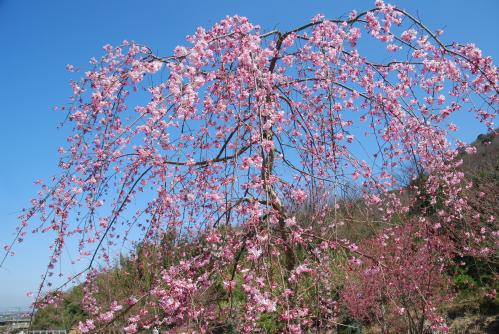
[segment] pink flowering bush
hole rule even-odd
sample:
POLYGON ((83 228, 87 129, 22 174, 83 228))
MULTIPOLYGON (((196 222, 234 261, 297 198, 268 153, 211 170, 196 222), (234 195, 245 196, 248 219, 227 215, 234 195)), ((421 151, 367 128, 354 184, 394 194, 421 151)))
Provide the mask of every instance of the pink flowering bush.
POLYGON ((419 222, 412 222, 385 230, 374 238, 367 240, 361 244, 361 250, 371 256, 355 264, 346 279, 345 288, 342 292, 342 298, 353 317, 367 323, 379 327, 382 333, 397 331, 403 332, 407 330, 411 333, 423 333, 431 329, 445 329, 445 323, 437 308, 445 301, 451 298, 451 292, 448 287, 444 272, 449 263, 449 256, 452 252, 452 243, 442 235, 434 235, 434 231, 419 222))
POLYGON ((61 148, 60 175, 45 183, 21 218, 19 239, 30 231, 54 235, 53 253, 39 292, 54 288, 52 278, 59 263, 64 263, 64 247, 75 245, 79 255, 75 263, 85 263, 83 271, 66 276, 68 284, 85 277, 83 306, 89 318, 78 325, 82 333, 100 333, 117 324, 127 334, 158 326, 166 330, 205 333, 228 327, 240 332, 270 331, 296 333, 334 329, 338 325, 340 305, 345 305, 354 317, 388 326, 418 326, 445 329, 437 304, 444 298, 438 289, 446 284, 441 275, 453 254, 480 253, 481 243, 475 239, 478 219, 467 219, 472 211, 462 190, 469 185, 458 168, 461 162, 456 146, 446 136, 453 113, 469 111, 490 130, 497 110, 497 67, 474 44, 447 43, 408 12, 378 0, 371 10, 351 13, 348 18, 328 19, 320 15, 289 32, 264 31, 241 16, 227 17, 209 29, 200 28, 168 57, 156 55, 147 47, 126 40, 119 46, 105 45, 102 59, 92 59, 89 71, 79 72, 81 79, 72 82, 71 105, 62 107, 72 128, 67 147, 61 148), (99 272, 111 272, 115 255, 123 244, 141 246, 153 261, 146 265, 140 254, 132 256, 138 280, 134 281, 134 294, 106 292, 108 302, 102 303, 103 287, 99 272), (352 203, 343 198, 352 189, 358 189, 357 203, 361 203, 363 225, 376 224, 371 234, 383 232, 359 244, 340 233, 358 218, 344 214, 352 203), (397 172, 407 163, 413 162, 426 181, 411 190, 410 200, 401 195, 397 172), (296 219, 296 207, 314 206, 307 225, 296 219), (436 210, 421 210, 421 220, 414 219, 412 208, 419 201, 436 210), (385 56, 374 58, 365 49, 378 48, 385 56), (390 322, 398 313, 407 320, 390 322), (338 272, 339 268, 351 268, 347 275, 338 272), (165 243, 163 237, 168 232, 172 239, 165 243))

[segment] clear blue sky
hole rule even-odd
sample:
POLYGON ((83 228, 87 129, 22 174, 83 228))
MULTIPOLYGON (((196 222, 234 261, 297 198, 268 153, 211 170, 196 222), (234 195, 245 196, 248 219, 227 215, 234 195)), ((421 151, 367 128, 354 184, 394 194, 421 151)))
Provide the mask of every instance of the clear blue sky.
MULTIPOLYGON (((52 106, 64 104, 71 92, 68 83, 70 77, 65 70, 65 65, 86 66, 90 57, 101 55, 101 46, 107 43, 116 44, 127 38, 147 45, 160 54, 166 55, 198 26, 209 26, 229 13, 246 16, 266 30, 275 28, 286 29, 307 21, 318 12, 330 17, 336 17, 347 13, 354 8, 359 10, 372 7, 374 0, 326 0, 320 1, 266 0, 236 1, 232 0, 184 1, 151 0, 145 1, 117 0, 48 0, 0 0, 0 110, 2 117, 0 124, 1 161, 0 166, 0 246, 11 240, 17 221, 18 211, 26 205, 36 189, 32 182, 36 179, 46 179, 57 171, 57 147, 64 143, 65 130, 56 130, 56 124, 62 120, 63 114, 52 112, 52 106)), ((499 0, 418 0, 386 0, 421 16, 431 29, 444 28, 446 41, 475 42, 486 54, 498 59, 499 0)), ((27 237, 28 241, 16 249, 17 255, 8 259, 5 268, 0 268, 0 309, 17 306, 25 307, 29 302, 25 295, 26 291, 35 289, 48 258, 47 241, 38 237, 27 237)), ((470 141, 484 128, 466 126, 460 134, 463 140, 470 141)))

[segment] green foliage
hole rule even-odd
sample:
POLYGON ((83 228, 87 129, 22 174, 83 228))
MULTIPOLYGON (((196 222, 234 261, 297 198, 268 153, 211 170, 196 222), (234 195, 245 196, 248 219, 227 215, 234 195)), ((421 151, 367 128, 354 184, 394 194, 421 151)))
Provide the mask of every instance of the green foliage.
POLYGON ((472 288, 476 286, 476 282, 474 281, 472 277, 466 274, 459 274, 454 278, 454 282, 455 286, 459 289, 467 289, 472 288))
POLYGON ((265 333, 271 334, 276 333, 278 333, 279 329, 278 324, 278 320, 276 317, 275 313, 262 313, 258 322, 259 327, 263 329, 265 333))
POLYGON ((86 315, 80 306, 83 295, 82 286, 77 286, 65 294, 61 305, 57 307, 53 306, 48 306, 37 311, 34 318, 32 329, 69 329, 76 325, 78 321, 84 319, 86 315))
POLYGON ((337 330, 337 334, 362 334, 363 332, 362 325, 356 321, 344 310, 341 316, 339 321, 340 325, 337 330))
POLYGON ((436 202, 432 205, 432 195, 428 194, 425 185, 428 179, 428 175, 421 173, 411 182, 410 187, 416 187, 420 192, 419 198, 410 210, 410 215, 419 215, 423 213, 429 216, 433 215, 438 211, 443 208, 444 204, 444 192, 442 188, 439 188, 435 196, 436 202))

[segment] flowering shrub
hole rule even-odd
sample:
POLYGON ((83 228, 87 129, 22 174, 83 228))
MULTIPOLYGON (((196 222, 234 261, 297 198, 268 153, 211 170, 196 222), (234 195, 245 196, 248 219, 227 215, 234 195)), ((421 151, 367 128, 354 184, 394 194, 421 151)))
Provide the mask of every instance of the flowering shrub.
POLYGON ((384 233, 362 243, 361 249, 373 256, 357 264, 347 278, 342 295, 346 306, 354 317, 380 327, 382 333, 407 330, 411 333, 424 333, 430 325, 435 329, 446 329, 444 320, 436 308, 444 301, 450 299, 451 295, 444 275, 452 250, 452 243, 443 236, 435 236, 431 230, 425 228, 424 224, 411 222, 406 224, 385 230, 384 233))
MULTIPOLYGON (((455 112, 470 111, 491 130, 497 107, 497 70, 490 57, 485 57, 475 45, 448 44, 411 14, 379 0, 371 10, 351 13, 347 19, 327 19, 319 14, 304 25, 286 32, 265 32, 242 16, 227 17, 209 29, 200 28, 168 57, 157 55, 145 46, 126 41, 120 46, 105 45, 102 59, 91 59, 91 68, 72 84, 72 105, 62 107, 73 130, 66 147, 59 149, 61 174, 45 185, 21 218, 19 239, 29 231, 54 234, 53 253, 39 292, 52 288, 52 278, 65 246, 77 244, 79 255, 75 262, 87 264, 82 272, 67 276, 68 284, 86 275, 83 306, 90 318, 79 324, 80 332, 101 332, 117 323, 128 334, 155 326, 174 331, 209 332, 225 324, 238 331, 247 333, 265 329, 293 333, 328 330, 337 326, 339 305, 344 302, 354 317, 390 323, 383 319, 405 314, 408 321, 444 328, 436 307, 441 298, 435 289, 445 283, 439 275, 454 251, 462 254, 481 252, 475 231, 478 219, 467 219, 471 209, 462 191, 466 185, 455 145, 447 137, 447 131, 457 129, 449 123, 455 112), (150 270, 152 274, 135 282, 141 295, 116 296, 107 303, 99 303, 98 268, 112 264, 113 256, 122 243, 160 244, 148 250, 159 260, 150 270), (342 215, 350 204, 341 197, 352 188, 358 188, 366 225, 376 221, 377 232, 401 222, 408 223, 358 245, 337 232, 354 218, 342 215), (402 198, 396 172, 411 160, 426 177, 423 185, 411 189, 411 200, 402 198), (292 208, 312 204, 314 213, 309 224, 298 223, 292 208), (411 206, 422 199, 437 210, 422 212, 420 221, 412 219, 411 206), (385 52, 382 63, 363 51, 367 46, 385 52), (351 273, 343 277, 336 270, 351 265, 351 273), (161 242, 166 231, 174 237, 166 245, 161 242)), ((145 264, 137 262, 137 271, 144 271, 145 264)), ((81 72, 77 67, 67 66, 70 71, 81 72)))

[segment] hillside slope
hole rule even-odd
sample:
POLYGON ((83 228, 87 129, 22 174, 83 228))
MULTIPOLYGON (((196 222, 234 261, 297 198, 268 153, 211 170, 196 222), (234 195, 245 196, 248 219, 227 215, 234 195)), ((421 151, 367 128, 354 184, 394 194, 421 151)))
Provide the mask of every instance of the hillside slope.
MULTIPOLYGON (((455 260, 458 264, 449 269, 448 277, 452 284, 451 292, 457 297, 451 302, 444 305, 445 312, 451 333, 499 333, 499 299, 495 292, 499 289, 498 280, 499 264, 497 251, 485 258, 464 257, 455 260)), ((113 289, 101 295, 99 302, 108 305, 112 299, 125 299, 129 296, 139 296, 147 290, 161 268, 167 268, 175 259, 173 254, 168 255, 171 247, 183 247, 187 253, 197 254, 200 246, 189 242, 173 245, 174 235, 165 234, 157 245, 139 245, 136 254, 132 257, 122 257, 114 269, 99 274, 102 285, 113 289), (155 256, 159 252, 164 256, 155 256)), ((497 222, 489 217, 499 217, 499 138, 495 134, 479 135, 473 146, 477 149, 474 155, 462 154, 463 164, 461 168, 469 180, 473 180, 473 187, 466 190, 468 199, 475 210, 480 212, 486 225, 497 231, 497 222)), ((62 305, 58 308, 51 306, 37 312, 33 325, 33 329, 58 328, 70 328, 86 317, 82 302, 82 287, 78 286, 64 294, 62 305)), ((348 234, 349 239, 366 240, 374 234, 379 233, 375 226, 366 227, 352 219, 352 223, 347 223, 339 232, 348 234)), ((342 323, 349 327, 338 327, 337 333, 374 333, 378 332, 375 326, 364 326, 352 320, 344 309, 342 323)), ((208 306, 212 303, 222 303, 226 296, 221 287, 214 286, 202 296, 198 297, 208 306)), ((339 252, 335 256, 338 282, 349 269, 346 255, 339 252)), ((277 330, 274 324, 275 319, 261 317, 261 325, 267 332, 271 333, 277 330)), ((124 315, 108 328, 110 332, 119 332, 120 321, 125 319, 124 315)), ((221 321, 216 332, 230 332, 230 324, 221 321)), ((233 293, 236 301, 244 296, 242 292, 236 289, 233 293)), ((307 215, 305 212, 300 220, 306 220, 307 215)), ((305 250, 296 249, 297 255, 305 250)), ((361 206, 362 202, 355 205, 361 206)))

